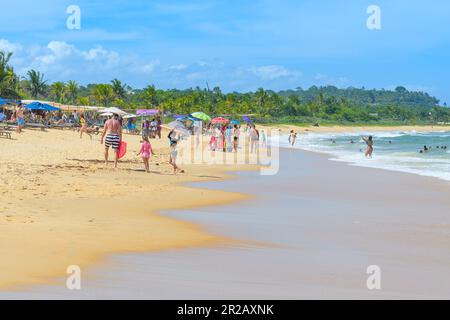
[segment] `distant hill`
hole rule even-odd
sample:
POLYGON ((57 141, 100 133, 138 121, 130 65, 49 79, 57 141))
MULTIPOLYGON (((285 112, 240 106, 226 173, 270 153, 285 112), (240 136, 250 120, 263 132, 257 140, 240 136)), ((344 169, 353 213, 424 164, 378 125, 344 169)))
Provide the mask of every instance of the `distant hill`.
POLYGON ((313 86, 306 90, 301 89, 281 91, 277 93, 286 98, 291 96, 295 96, 303 103, 311 102, 322 93, 324 100, 333 97, 347 100, 349 103, 362 106, 387 106, 392 105, 406 107, 427 107, 431 108, 439 105, 439 100, 425 92, 408 91, 406 88, 399 86, 394 91, 381 89, 382 90, 358 88, 349 87, 343 90, 333 86, 327 86, 321 87, 313 86))

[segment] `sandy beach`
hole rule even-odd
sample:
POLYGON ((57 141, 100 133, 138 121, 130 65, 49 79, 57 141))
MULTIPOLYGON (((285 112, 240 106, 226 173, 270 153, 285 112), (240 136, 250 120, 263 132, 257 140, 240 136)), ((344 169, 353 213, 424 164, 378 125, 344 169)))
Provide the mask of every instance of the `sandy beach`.
POLYGON ((152 140, 156 155, 151 162, 151 174, 145 174, 140 158, 134 155, 138 150, 140 137, 126 135, 129 152, 117 170, 104 166, 99 136, 80 138, 76 132, 52 130, 46 132, 29 130, 12 140, 0 139, 0 195, 0 254, 6 258, 1 260, 0 298, 106 298, 183 299, 187 293, 197 298, 253 299, 346 298, 449 298, 450 279, 447 273, 450 262, 446 254, 449 242, 449 186, 447 182, 419 176, 358 167, 330 161, 326 155, 283 149, 280 174, 265 177, 250 172, 237 180, 225 172, 257 169, 253 166, 226 166, 194 165, 185 167, 187 174, 173 175, 168 162, 168 149, 165 140, 152 140), (68 292, 64 285, 66 270, 69 265, 78 265, 85 271, 89 280, 88 288, 78 293, 68 292), (380 265, 384 273, 383 292, 369 292, 365 286, 367 265, 380 265))
POLYGON ((156 154, 151 163, 151 174, 145 174, 142 161, 136 154, 139 149, 140 136, 125 135, 125 139, 129 144, 127 157, 121 162, 118 170, 103 165, 103 147, 99 142, 99 135, 90 140, 86 135, 81 141, 77 132, 52 130, 46 132, 27 130, 21 135, 13 134, 14 140, 0 139, 0 254, 3 258, 0 262, 0 289, 17 289, 21 286, 48 282, 52 278, 65 275, 68 266, 77 265, 83 268, 102 261, 106 254, 116 253, 157 251, 167 249, 217 245, 230 240, 204 231, 196 225, 154 214, 159 210, 187 208, 238 201, 247 197, 237 193, 195 189, 182 186, 186 182, 227 179, 225 171, 244 170, 243 167, 210 166, 200 165, 186 167, 186 174, 174 175, 168 161, 167 139, 152 141, 156 154))
POLYGON ((64 288, 64 277, 49 286, 36 286, 25 292, 2 292, 0 297, 10 298, 63 299, 191 299, 437 299, 450 298, 450 260, 448 255, 450 216, 449 183, 436 179, 381 170, 349 166, 345 163, 329 161, 325 155, 295 150, 283 150, 281 154, 282 167, 278 176, 262 177, 256 172, 241 173, 236 180, 195 183, 194 188, 225 191, 244 190, 253 197, 239 203, 164 212, 163 216, 197 226, 221 237, 240 240, 226 245, 142 253, 115 254, 108 258, 108 264, 90 267, 81 291, 70 291, 64 288), (367 287, 367 266, 378 265, 382 272, 382 290, 369 291, 367 287))

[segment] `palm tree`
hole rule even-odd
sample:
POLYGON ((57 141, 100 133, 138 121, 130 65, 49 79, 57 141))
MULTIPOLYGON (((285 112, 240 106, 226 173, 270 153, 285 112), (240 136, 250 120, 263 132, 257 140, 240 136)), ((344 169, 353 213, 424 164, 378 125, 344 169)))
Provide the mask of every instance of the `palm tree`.
POLYGON ((268 93, 263 88, 259 88, 261 89, 258 89, 256 93, 255 92, 256 103, 258 107, 259 112, 261 112, 264 116, 267 112, 266 107, 269 97, 268 93))
POLYGON ((56 82, 52 84, 51 89, 53 97, 57 103, 62 103, 65 95, 66 87, 64 83, 62 82, 56 82))
POLYGON ((19 98, 18 87, 18 82, 19 84, 18 78, 15 74, 13 68, 9 65, 9 61, 12 55, 12 52, 6 53, 0 50, 0 96, 7 98, 19 98))
POLYGON ((112 86, 108 84, 99 84, 94 87, 93 92, 94 99, 101 105, 106 108, 110 106, 111 104, 115 99, 115 94, 112 86))
POLYGON ((122 85, 121 81, 117 79, 115 79, 111 81, 113 91, 116 96, 117 99, 122 99, 122 100, 126 98, 126 89, 127 85, 126 84, 122 85))
POLYGON ((156 88, 153 85, 146 87, 142 92, 140 96, 140 97, 143 101, 144 104, 148 107, 153 107, 158 104, 157 101, 157 92, 156 88))
POLYGON ((67 93, 69 100, 72 104, 75 104, 77 100, 78 94, 78 84, 74 81, 72 80, 67 83, 66 88, 67 93))
POLYGON ((34 99, 38 99, 39 95, 44 95, 46 92, 46 80, 44 80, 44 75, 37 71, 33 70, 29 70, 27 74, 28 76, 29 86, 28 90, 29 89, 31 95, 34 99))

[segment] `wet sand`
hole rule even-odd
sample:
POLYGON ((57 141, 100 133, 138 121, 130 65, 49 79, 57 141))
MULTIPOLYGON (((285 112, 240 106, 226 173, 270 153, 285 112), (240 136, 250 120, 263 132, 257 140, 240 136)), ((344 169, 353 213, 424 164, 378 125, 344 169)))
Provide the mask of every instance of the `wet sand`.
POLYGON ((192 299, 384 299, 450 298, 450 257, 447 252, 450 245, 450 184, 436 179, 375 169, 360 168, 328 160, 327 156, 294 150, 282 150, 281 171, 277 176, 268 177, 249 172, 240 174, 240 180, 196 184, 197 187, 244 192, 256 197, 234 204, 164 213, 164 215, 199 225, 209 233, 242 241, 204 248, 168 250, 156 253, 141 253, 109 256, 107 267, 100 266, 88 269, 83 275, 83 289, 75 292, 65 290, 65 279, 55 279, 54 286, 36 286, 25 292, 1 292, 0 298, 57 298, 192 299), (382 270, 381 291, 369 291, 366 286, 366 268, 371 265, 378 265, 382 270))

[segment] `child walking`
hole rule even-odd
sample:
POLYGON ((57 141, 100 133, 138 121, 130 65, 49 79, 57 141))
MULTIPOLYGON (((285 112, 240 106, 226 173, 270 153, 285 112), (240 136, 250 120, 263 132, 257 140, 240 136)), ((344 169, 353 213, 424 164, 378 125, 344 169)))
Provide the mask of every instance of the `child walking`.
POLYGON ((170 163, 173 167, 174 169, 174 174, 176 174, 178 170, 180 173, 184 173, 184 170, 182 170, 177 166, 176 162, 178 154, 177 146, 178 142, 176 141, 174 141, 171 146, 170 157, 170 163))
POLYGON ((148 137, 143 137, 143 142, 142 140, 141 148, 138 154, 138 157, 140 154, 144 162, 145 170, 148 174, 150 171, 149 165, 149 161, 152 155, 154 154, 148 137))

